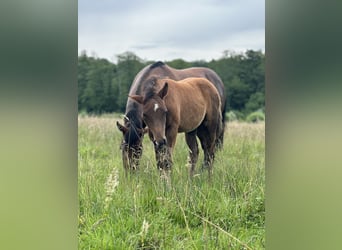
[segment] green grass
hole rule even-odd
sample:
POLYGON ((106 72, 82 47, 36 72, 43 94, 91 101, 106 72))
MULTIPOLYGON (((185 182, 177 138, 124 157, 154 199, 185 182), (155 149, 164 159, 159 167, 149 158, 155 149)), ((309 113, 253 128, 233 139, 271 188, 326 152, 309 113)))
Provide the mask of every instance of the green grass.
POLYGON ((209 183, 207 172, 200 173, 200 164, 203 158, 202 152, 193 180, 189 179, 187 163, 188 150, 182 133, 178 135, 173 157, 174 163, 171 179, 171 189, 159 175, 156 166, 152 144, 146 135, 144 141, 144 151, 139 172, 126 178, 123 169, 119 147, 122 137, 116 126, 117 116, 108 115, 103 117, 79 117, 78 136, 79 177, 78 181, 79 205, 79 249, 265 249, 265 179, 264 156, 265 151, 264 136, 265 123, 250 124, 233 122, 227 125, 223 149, 217 153, 213 169, 212 179, 209 183), (108 183, 108 176, 112 176, 112 184, 108 183))

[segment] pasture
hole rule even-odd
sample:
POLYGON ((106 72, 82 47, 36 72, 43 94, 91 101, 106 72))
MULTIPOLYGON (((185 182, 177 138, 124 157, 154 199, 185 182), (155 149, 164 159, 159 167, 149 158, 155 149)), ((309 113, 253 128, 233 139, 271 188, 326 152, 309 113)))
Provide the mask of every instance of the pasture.
POLYGON ((217 152, 213 168, 212 180, 208 181, 208 172, 200 172, 203 155, 201 148, 199 159, 193 179, 190 179, 187 165, 188 149, 183 134, 178 134, 176 145, 173 155, 174 164, 171 177, 171 187, 165 184, 164 180, 160 178, 157 168, 152 144, 146 134, 144 140, 144 149, 139 172, 125 177, 119 146, 123 136, 116 126, 116 120, 122 120, 119 115, 108 115, 100 117, 78 116, 78 186, 79 208, 79 249, 265 249, 265 122, 252 124, 235 122, 227 123, 223 149, 217 152))

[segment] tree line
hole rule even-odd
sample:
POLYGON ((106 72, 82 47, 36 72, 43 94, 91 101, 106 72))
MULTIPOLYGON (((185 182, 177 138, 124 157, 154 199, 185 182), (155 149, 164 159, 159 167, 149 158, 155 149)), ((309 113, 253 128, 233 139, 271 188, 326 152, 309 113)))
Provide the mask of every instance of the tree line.
MULTIPOLYGON (((117 55, 117 62, 116 64, 105 59, 87 55, 85 50, 78 56, 78 111, 83 112, 96 114, 118 112, 124 113, 129 89, 137 73, 144 67, 149 64, 154 62, 143 60, 131 52, 127 52, 117 55)), ((222 57, 217 60, 188 62, 182 59, 178 59, 164 62, 172 67, 179 69, 190 67, 207 67, 213 69, 221 78, 224 84, 227 97, 227 111, 242 118, 251 113, 257 111, 263 112, 265 105, 265 75, 264 71, 265 59, 265 54, 260 51, 248 50, 243 53, 236 53, 229 51, 224 51, 222 57)))

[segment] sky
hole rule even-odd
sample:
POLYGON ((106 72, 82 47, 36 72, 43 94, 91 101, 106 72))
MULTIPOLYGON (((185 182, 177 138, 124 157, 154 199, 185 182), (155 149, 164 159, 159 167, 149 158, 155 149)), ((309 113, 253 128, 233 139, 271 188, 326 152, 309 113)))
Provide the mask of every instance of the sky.
POLYGON ((88 55, 95 55, 100 58, 105 58, 113 62, 117 61, 117 55, 129 51, 134 53, 143 60, 168 61, 181 58, 188 61, 219 59, 226 50, 238 53, 243 52, 249 49, 265 51, 265 0, 131 0, 78 0, 78 53, 85 50, 88 55))

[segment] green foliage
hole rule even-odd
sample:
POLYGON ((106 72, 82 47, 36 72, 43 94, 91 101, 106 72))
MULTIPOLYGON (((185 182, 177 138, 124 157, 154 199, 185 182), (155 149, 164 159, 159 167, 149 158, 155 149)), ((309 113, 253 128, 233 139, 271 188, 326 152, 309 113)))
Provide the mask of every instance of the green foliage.
POLYGON ((177 59, 167 62, 166 63, 170 66, 177 69, 182 69, 194 66, 192 64, 192 63, 187 62, 182 59, 177 59))
POLYGON ((235 112, 231 111, 230 111, 226 113, 226 120, 231 122, 233 121, 237 121, 238 119, 238 118, 235 112))
POLYGON ((265 114, 261 111, 260 110, 258 111, 253 112, 246 117, 246 121, 249 122, 254 122, 265 121, 265 114))
POLYGON ((201 153, 194 178, 190 181, 186 164, 188 151, 183 134, 179 134, 174 152, 174 164, 170 187, 160 177, 156 166, 152 144, 146 136, 144 142, 144 151, 139 172, 126 176, 123 169, 119 147, 122 137, 121 133, 113 127, 119 116, 109 117, 84 116, 79 118, 78 137, 78 159, 79 233, 79 249, 249 249, 265 249, 265 210, 264 123, 251 124, 232 122, 227 126, 223 149, 216 154, 212 179, 208 181, 207 173, 199 170, 203 154, 201 153), (108 179, 112 179, 115 184, 108 189, 108 179))
POLYGON ((112 81, 116 88, 115 94, 117 107, 116 111, 124 112, 128 96, 129 89, 136 75, 146 64, 143 64, 141 59, 131 52, 125 52, 125 53, 118 55, 118 59, 117 70, 114 78, 112 81))
POLYGON ((264 92, 256 92, 252 94, 251 94, 248 101, 245 106, 246 108, 246 112, 248 112, 249 113, 259 109, 264 109, 265 103, 265 99, 264 92))
POLYGON ((87 57, 85 53, 79 58, 78 67, 78 110, 86 110, 87 112, 94 113, 113 112, 117 108, 113 104, 113 100, 115 100, 115 92, 111 83, 114 73, 116 66, 108 61, 104 59, 96 59, 91 57, 87 57))
POLYGON ((248 101, 250 93, 249 86, 248 84, 244 83, 241 79, 236 76, 235 76, 230 83, 230 88, 227 90, 229 91, 228 98, 229 102, 230 100, 231 106, 230 104, 231 109, 240 111, 244 110, 245 103, 248 101))
POLYGON ((86 117, 87 115, 87 114, 86 110, 80 110, 78 114, 80 117, 86 117))
POLYGON ((231 110, 228 112, 226 112, 226 120, 229 122, 240 121, 244 121, 245 119, 245 114, 236 110, 231 110))
MULTIPOLYGON (((117 55, 117 63, 115 64, 106 60, 87 55, 85 51, 78 57, 78 111, 85 110, 89 113, 93 113, 124 112, 128 96, 129 89, 137 73, 144 67, 152 62, 143 60, 131 52, 127 52, 117 55)), ((188 62, 181 59, 176 59, 165 63, 173 67, 179 69, 191 67, 207 67, 213 69, 221 78, 224 84, 227 98, 227 109, 237 111, 246 115, 265 106, 264 102, 265 80, 264 71, 265 55, 260 51, 249 50, 244 53, 237 53, 230 51, 224 51, 222 58, 208 62, 202 60, 200 61, 188 62)))

